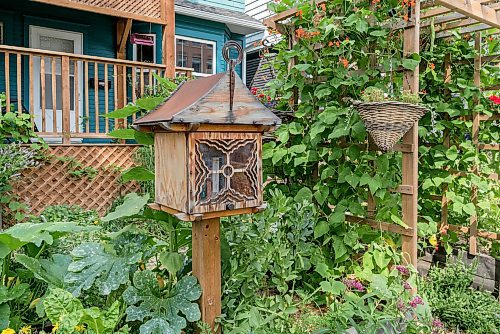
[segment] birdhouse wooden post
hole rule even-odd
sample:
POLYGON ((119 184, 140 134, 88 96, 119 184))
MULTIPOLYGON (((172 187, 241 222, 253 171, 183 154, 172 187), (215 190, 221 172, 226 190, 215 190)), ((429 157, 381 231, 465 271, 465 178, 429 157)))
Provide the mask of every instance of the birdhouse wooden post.
POLYGON ((242 49, 238 43, 230 41, 223 47, 223 55, 229 66, 229 71, 211 76, 185 82, 163 103, 154 110, 134 122, 136 130, 153 132, 155 139, 155 207, 172 214, 181 220, 193 222, 192 235, 193 274, 197 277, 203 290, 200 304, 203 321, 214 327, 216 317, 221 314, 220 221, 220 217, 258 212, 264 208, 262 196, 262 134, 280 124, 280 120, 251 93, 235 73, 234 68, 242 59, 242 49), (229 59, 230 48, 237 48, 238 59, 229 59))

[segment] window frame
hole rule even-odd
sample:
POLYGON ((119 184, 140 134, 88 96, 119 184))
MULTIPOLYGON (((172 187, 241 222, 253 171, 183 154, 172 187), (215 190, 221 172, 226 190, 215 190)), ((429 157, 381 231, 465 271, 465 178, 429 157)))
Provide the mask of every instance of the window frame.
POLYGON ((217 53, 216 50, 217 46, 217 42, 215 41, 196 38, 180 35, 175 35, 175 64, 177 64, 177 43, 178 39, 185 40, 193 42, 195 42, 212 45, 213 49, 212 62, 212 73, 207 73, 193 72, 192 74, 197 77, 205 77, 213 75, 217 73, 217 56, 216 58, 217 53))
MULTIPOLYGON (((157 59, 156 55, 157 49, 157 35, 154 33, 140 33, 141 35, 152 36, 154 41, 154 45, 152 45, 153 49, 153 60, 152 64, 157 64, 157 59)), ((132 60, 135 61, 140 61, 138 60, 137 59, 137 44, 132 44, 132 60)))

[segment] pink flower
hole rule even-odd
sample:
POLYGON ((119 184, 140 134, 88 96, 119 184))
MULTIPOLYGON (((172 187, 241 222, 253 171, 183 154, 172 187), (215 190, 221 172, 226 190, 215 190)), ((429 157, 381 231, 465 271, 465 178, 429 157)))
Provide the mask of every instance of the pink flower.
POLYGON ((412 290, 412 287, 406 280, 403 284, 404 289, 407 290, 412 290))
POLYGON ((409 270, 406 266, 400 265, 396 265, 395 268, 397 270, 403 275, 405 276, 409 276, 410 275, 410 271, 409 270))
POLYGON ((410 299, 409 304, 412 308, 416 308, 418 304, 419 305, 423 305, 423 301, 421 297, 420 296, 416 296, 411 300, 410 299))
POLYGON ((360 292, 362 292, 365 290, 363 284, 357 280, 355 279, 344 279, 343 282, 347 287, 348 288, 352 290, 356 290, 360 292))

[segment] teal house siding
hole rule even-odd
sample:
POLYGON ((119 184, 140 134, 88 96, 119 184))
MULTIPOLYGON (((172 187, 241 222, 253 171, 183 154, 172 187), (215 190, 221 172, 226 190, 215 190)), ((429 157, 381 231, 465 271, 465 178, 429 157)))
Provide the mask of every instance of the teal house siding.
POLYGON ((190 2, 221 8, 237 11, 242 12, 246 11, 245 10, 245 1, 243 0, 190 0, 190 2))
MULTIPOLYGON (((232 34, 227 28, 225 24, 181 15, 176 15, 176 27, 175 31, 177 36, 182 36, 212 41, 216 42, 216 59, 217 63, 216 68, 217 73, 226 71, 226 63, 222 57, 222 48, 225 42, 231 39, 239 41, 244 45, 244 36, 236 34, 232 34)), ((241 77, 241 63, 236 70, 241 77)))
MULTIPOLYGON (((109 58, 116 58, 116 18, 106 15, 49 5, 26 0, 0 0, 0 20, 4 25, 4 44, 15 46, 30 47, 29 26, 36 26, 81 33, 83 40, 83 54, 109 58)), ((225 23, 177 14, 175 31, 177 36, 183 36, 216 42, 216 72, 226 71, 227 65, 222 57, 222 48, 225 42, 232 39, 239 41, 244 47, 245 43, 245 36, 231 32, 225 23)), ((156 35, 156 63, 162 63, 162 25, 134 21, 131 33, 151 33, 156 35)), ((193 2, 240 12, 244 11, 244 0, 239 1, 231 0, 212 0, 202 1, 194 0, 193 2)), ((28 76, 29 70, 27 58, 24 58, 22 63, 23 75, 22 99, 24 107, 28 110, 30 97, 28 76)), ((89 85, 89 132, 96 132, 96 113, 93 86, 89 85)), ((11 54, 10 67, 10 90, 12 98, 17 96, 16 75, 16 61, 15 56, 11 54)), ((0 53, 0 92, 5 92, 5 57, 0 53)), ((104 89, 99 89, 99 114, 105 114, 105 104, 104 89)), ((112 85, 109 91, 109 111, 113 110, 114 90, 112 85)), ((84 84, 94 77, 94 65, 90 62, 88 78, 83 78, 84 84)), ((127 59, 133 60, 133 47, 128 41, 126 51, 127 59)), ((98 70, 100 79, 104 78, 104 66, 100 65, 98 70)), ((99 132, 104 133, 105 129, 104 121, 99 121, 99 132)), ((112 80, 112 67, 108 67, 108 77, 112 80)), ((80 116, 84 115, 86 108, 85 104, 80 110, 80 116)), ((238 74, 242 76, 242 64, 237 67, 238 74)), ((83 124, 81 130, 85 131, 85 121, 78 123, 83 124)), ((86 139, 83 142, 96 142, 96 140, 86 139)), ((85 100, 83 94, 80 99, 85 100)), ((129 91, 128 97, 132 96, 129 91)))

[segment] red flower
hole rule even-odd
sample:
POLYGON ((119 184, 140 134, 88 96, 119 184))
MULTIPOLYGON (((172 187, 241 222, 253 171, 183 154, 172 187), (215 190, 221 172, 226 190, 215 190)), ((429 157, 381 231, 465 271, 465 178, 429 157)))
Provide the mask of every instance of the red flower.
POLYGON ((491 95, 489 98, 489 100, 493 102, 493 103, 497 105, 500 104, 500 97, 495 95, 491 95))
POLYGON ((264 98, 265 96, 266 95, 262 93, 258 95, 258 98, 264 98))

